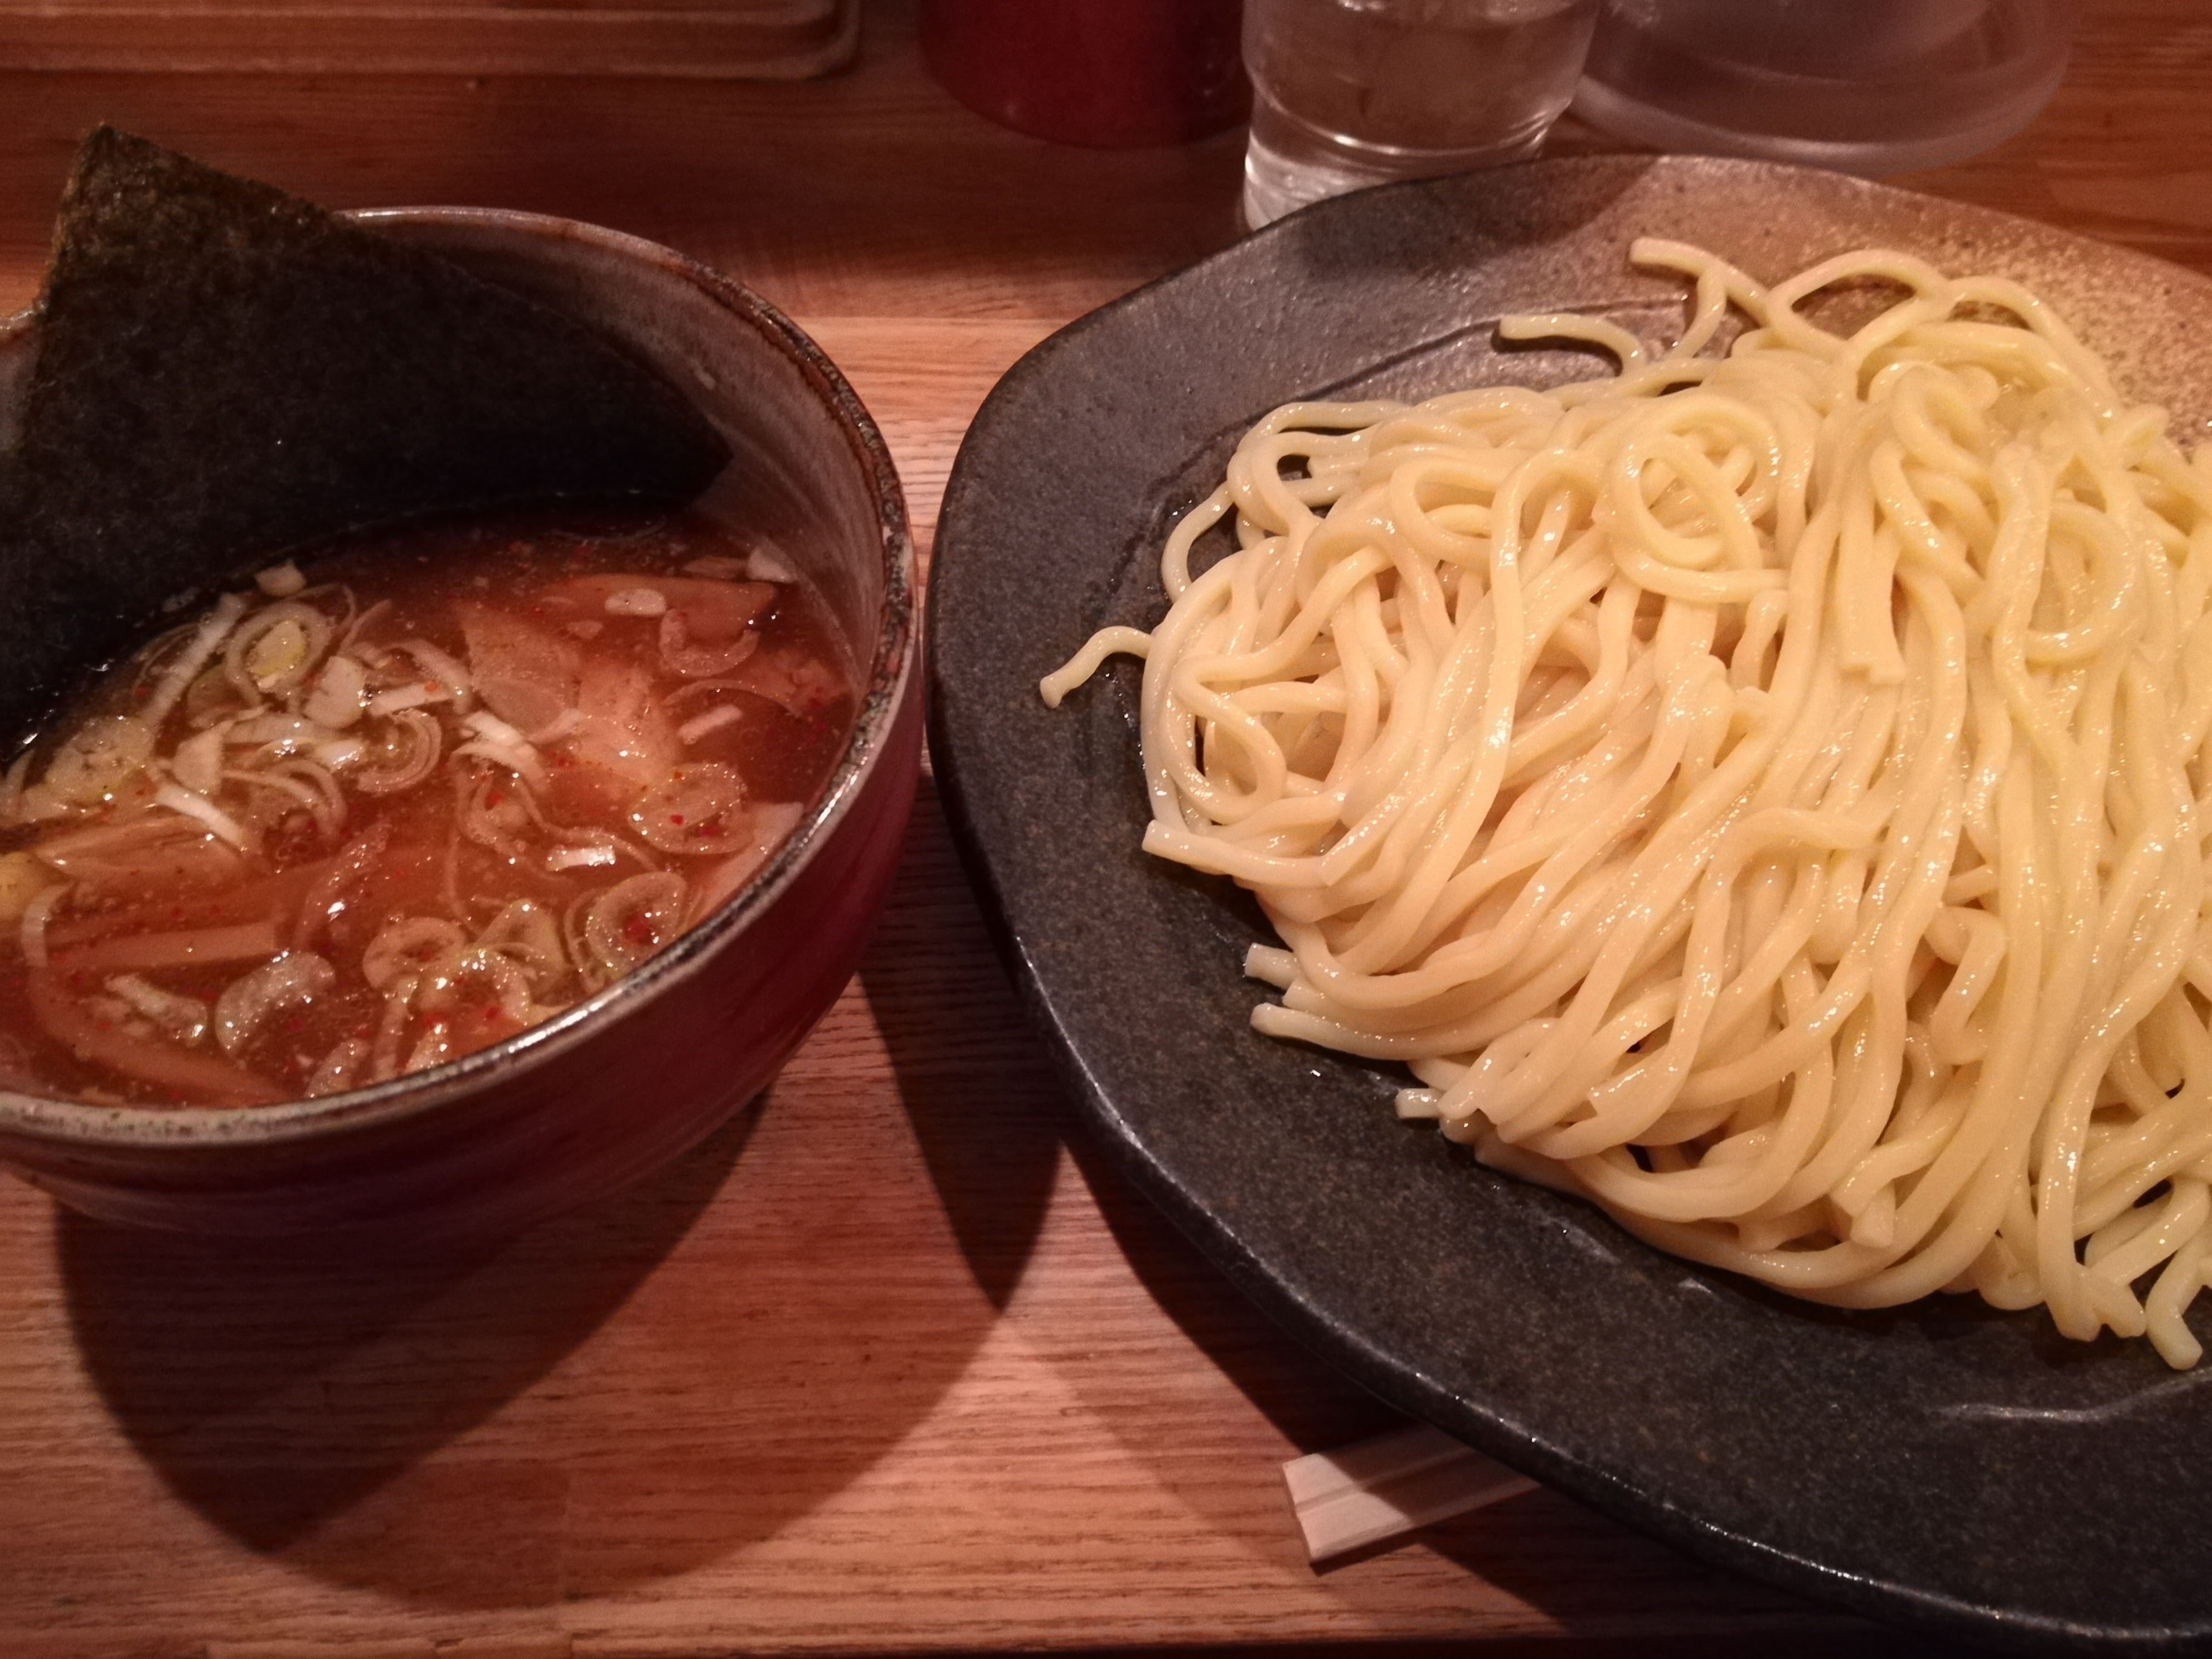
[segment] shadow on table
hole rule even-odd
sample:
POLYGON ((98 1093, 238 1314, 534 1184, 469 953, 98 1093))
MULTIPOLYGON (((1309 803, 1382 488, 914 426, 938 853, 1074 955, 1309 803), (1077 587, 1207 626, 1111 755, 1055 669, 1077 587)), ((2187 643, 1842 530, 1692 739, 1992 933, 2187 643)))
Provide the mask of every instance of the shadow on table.
POLYGON ((58 1255, 82 1364, 124 1433, 177 1496, 233 1539, 315 1578, 439 1607, 545 1607, 681 1573, 772 1534, 841 1490, 926 1418, 983 1340, 1024 1263, 1048 1194, 1058 1142, 1026 1097, 1045 1080, 981 1042, 1007 997, 963 890, 930 881, 933 860, 951 858, 927 798, 865 978, 918 1121, 939 1126, 925 1170, 904 1114, 872 1059, 840 1041, 804 1049, 768 1093, 685 1159, 616 1197, 496 1246, 433 1260, 319 1261, 58 1218, 58 1255), (914 1248, 916 1229, 940 1226, 940 1191, 965 1253, 914 1248), (951 1133, 956 1117, 989 1115, 989 1133, 951 1133), (945 1036, 928 1060, 902 1041, 935 1031, 945 1036))
POLYGON ((1883 1659, 1967 1659, 1978 1650, 1929 1644, 1871 1625, 1838 1630, 1832 1635, 1771 1626, 1733 1635, 1718 1632, 1681 1637, 1576 1635, 1484 1639, 1478 1647, 1463 1639, 1415 1639, 1401 1641, 1318 1641, 1268 1644, 1263 1649, 1246 1645, 1086 1650, 1082 1659, 1861 1659, 1877 1651, 1883 1659))
POLYGON ((975 1283, 995 1308, 1004 1308, 1021 1278, 1048 1206, 1067 1116, 1059 1082, 1002 969, 954 853, 933 780, 924 777, 905 851, 915 891, 928 899, 888 910, 860 975, 923 1158, 975 1283))
MULTIPOLYGON (((1764 1659, 1785 1650, 1795 1659, 1842 1659, 1878 1648, 1889 1659, 1940 1659, 1969 1650, 1882 1628, 1698 1562, 1543 1488, 1423 1530, 1417 1537, 1315 1568, 1348 1603, 1393 1604, 1403 1588, 1387 1559, 1394 1547, 1423 1549, 1451 1561, 1557 1620, 1563 1635, 1497 1647, 1498 1659, 1522 1651, 1561 1659, 1633 1653, 1640 1659, 1764 1659), (1677 1632, 1705 1628, 1697 1637, 1641 1638, 1629 1632, 1656 1626, 1677 1632)), ((1114 1166, 1107 1153, 1079 1130, 1069 1146, 1123 1255, 1161 1308, 1301 1453, 1331 1449, 1402 1425, 1405 1418, 1301 1346, 1243 1297, 1114 1166)), ((1163 1483, 1176 1486, 1179 1449, 1160 1443, 1156 1431, 1121 1437, 1133 1454, 1157 1458, 1163 1483)), ((1279 1535, 1254 1541, 1262 1554, 1298 1561, 1304 1553, 1286 1496, 1279 1535)), ((1415 1643, 1373 1649, 1397 1659, 1464 1650, 1447 1644, 1415 1643)), ((1203 1482, 1177 1488, 1182 1499, 1202 1512, 1218 1496, 1203 1482)), ((1224 1529, 1249 1528, 1249 1516, 1222 1510, 1224 1529)), ((1115 1402, 1103 1397, 1092 1405, 1110 1425, 1115 1402)))
MULTIPOLYGON (((613 1315, 684 1235, 743 1152, 758 1120, 757 1101, 692 1154, 631 1191, 507 1242, 410 1258, 337 1260, 265 1244, 199 1240, 108 1224, 58 1211, 58 1255, 85 1370, 125 1435, 179 1497, 235 1539, 260 1553, 281 1555, 312 1545, 319 1531, 526 1393, 613 1315)), ((344 1575, 404 1594, 413 1589, 404 1564, 358 1559, 332 1564, 344 1575)), ((475 1520, 429 1514, 425 1522, 475 1520)))
MULTIPOLYGON (((1523 1650, 1556 1659, 1634 1652, 1639 1659, 1763 1659, 1785 1650, 1795 1659, 1844 1659, 1877 1646, 1890 1659, 1937 1659, 1968 1650, 1876 1626, 1697 1561, 1543 1488, 1426 1529, 1395 1548, 1423 1549, 1451 1561, 1558 1621, 1562 1636, 1498 1647, 1499 1659, 1523 1650), (1629 1633, 1654 1626, 1705 1634, 1651 1638, 1629 1633)), ((1079 1128, 1069 1134, 1069 1148, 1125 1258, 1159 1306, 1301 1453, 1331 1449, 1402 1425, 1406 1419, 1304 1349, 1241 1295, 1115 1167, 1109 1155, 1079 1128)), ((1404 1581, 1392 1571, 1388 1546, 1314 1568, 1348 1604, 1398 1605, 1404 1581)), ((1178 1480, 1184 1449, 1162 1440, 1150 1422, 1121 1437, 1132 1454, 1155 1461, 1161 1481, 1201 1513, 1224 1501, 1212 1484, 1178 1480)), ((1251 1540, 1257 1553, 1296 1563, 1304 1556, 1286 1495, 1279 1534, 1251 1540)), ((1407 1659, 1448 1651, 1446 1644, 1376 1646, 1373 1652, 1407 1659)), ((1249 1513, 1220 1507, 1223 1529, 1250 1531, 1249 1513)), ((1117 1401, 1105 1395, 1090 1401, 1103 1420, 1114 1425, 1117 1401)), ((1066 1379, 1080 1391, 1086 1379, 1073 1373, 1066 1379)))
POLYGON ((757 1120, 757 1101, 684 1160, 632 1191, 505 1243, 481 1244, 419 1257, 335 1259, 283 1244, 205 1240, 117 1226, 58 1211, 58 1255, 85 1368, 122 1430, 179 1496, 239 1540, 264 1553, 282 1552, 522 1394, 604 1322, 684 1235, 741 1154, 757 1120))

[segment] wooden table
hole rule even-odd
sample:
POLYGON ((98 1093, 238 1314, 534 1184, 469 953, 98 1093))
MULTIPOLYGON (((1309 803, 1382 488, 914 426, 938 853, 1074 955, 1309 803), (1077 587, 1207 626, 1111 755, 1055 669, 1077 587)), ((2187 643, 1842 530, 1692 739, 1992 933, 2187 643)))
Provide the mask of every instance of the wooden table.
MULTIPOLYGON (((542 1656, 1479 1641, 1498 1656, 1856 1652, 1869 1627, 1701 1566, 1540 1491, 1328 1572, 1305 1564, 1277 1471, 1284 1458, 1380 1431, 1395 1419, 1245 1307, 1088 1146, 1014 1006, 926 786, 892 906, 861 974, 767 1097, 682 1165, 615 1201, 467 1261, 319 1269, 91 1224, 0 1182, 0 1655, 167 1656, 542 1656)), ((1241 137, 1141 153, 1059 149, 996 129, 954 104, 921 70, 906 9, 875 6, 857 67, 819 83, 0 73, 0 311, 31 298, 73 141, 103 118, 336 205, 448 202, 511 205, 602 222, 682 247, 740 276, 798 317, 843 365, 889 434, 925 538, 963 425, 998 373, 1060 323, 1235 238, 1241 137)), ((2195 0, 2092 0, 2069 82, 2030 132, 1974 162, 1908 180, 1917 188, 2041 217, 2212 270, 2212 20, 2195 0)))

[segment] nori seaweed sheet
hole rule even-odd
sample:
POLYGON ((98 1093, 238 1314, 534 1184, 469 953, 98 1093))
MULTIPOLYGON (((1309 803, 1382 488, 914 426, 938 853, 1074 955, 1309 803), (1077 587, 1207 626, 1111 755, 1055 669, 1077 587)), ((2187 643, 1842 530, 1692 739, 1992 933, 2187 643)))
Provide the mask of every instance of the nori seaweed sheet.
POLYGON ((33 363, 16 441, 0 465, 0 741, 21 736, 88 670, 143 639, 157 604, 210 589, 276 554, 355 529, 420 515, 561 498, 691 500, 728 461, 728 448, 702 414, 659 374, 588 328, 428 252, 379 236, 270 186, 230 176, 128 134, 102 127, 86 140, 62 204, 54 257, 40 302, 33 363))

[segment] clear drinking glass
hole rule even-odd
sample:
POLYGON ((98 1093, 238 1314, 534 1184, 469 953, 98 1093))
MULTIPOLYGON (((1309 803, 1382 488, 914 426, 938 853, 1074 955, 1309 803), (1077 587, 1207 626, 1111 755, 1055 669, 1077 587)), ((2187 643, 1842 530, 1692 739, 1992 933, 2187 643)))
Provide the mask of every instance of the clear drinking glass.
POLYGON ((1575 105, 1576 113, 1605 131, 1663 149, 1759 156, 1867 175, 1946 166, 1993 146, 2026 125, 2051 97, 2065 70, 2077 9, 2074 0, 1607 0, 1575 105))
POLYGON ((1254 90, 1246 166, 1245 218, 1255 228, 1319 198, 1377 183, 1500 164, 1531 156, 1573 94, 1595 23, 1598 0, 1246 0, 1243 50, 1254 90))

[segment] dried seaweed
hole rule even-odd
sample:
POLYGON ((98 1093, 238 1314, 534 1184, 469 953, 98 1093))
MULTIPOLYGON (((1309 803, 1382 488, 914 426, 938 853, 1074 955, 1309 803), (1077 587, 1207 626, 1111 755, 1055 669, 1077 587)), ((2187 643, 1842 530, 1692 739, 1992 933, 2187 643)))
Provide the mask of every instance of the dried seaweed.
POLYGON ((35 354, 14 447, 0 458, 0 657, 11 669, 0 691, 0 726, 19 732, 83 668, 131 645, 161 599, 210 587, 276 552, 370 525, 429 514, 559 498, 690 500, 728 459, 721 438, 675 387, 593 330, 420 248, 386 238, 270 186, 230 176, 125 133, 103 128, 88 138, 66 192, 35 330, 35 354))

